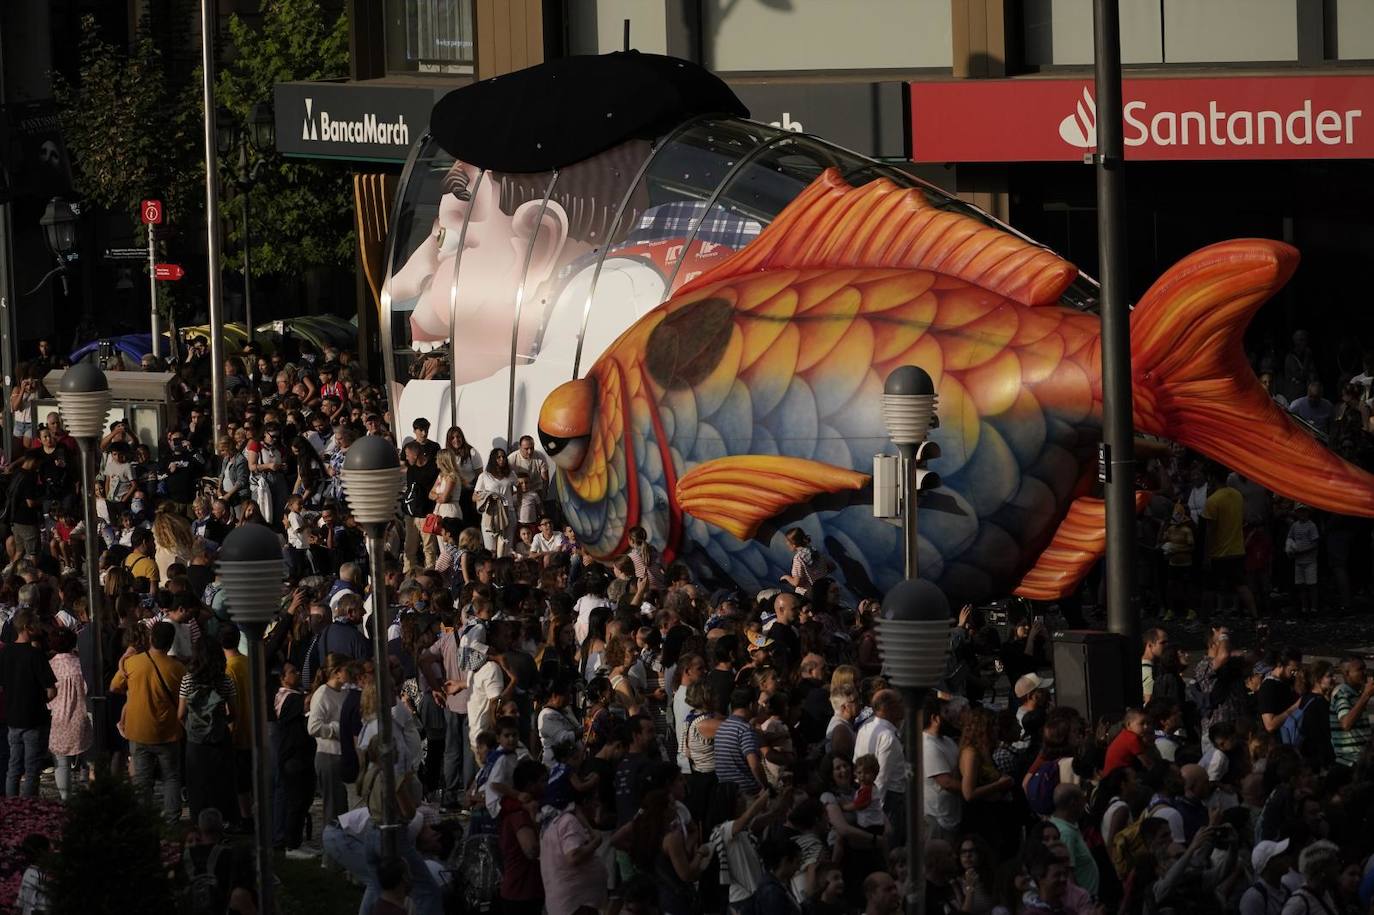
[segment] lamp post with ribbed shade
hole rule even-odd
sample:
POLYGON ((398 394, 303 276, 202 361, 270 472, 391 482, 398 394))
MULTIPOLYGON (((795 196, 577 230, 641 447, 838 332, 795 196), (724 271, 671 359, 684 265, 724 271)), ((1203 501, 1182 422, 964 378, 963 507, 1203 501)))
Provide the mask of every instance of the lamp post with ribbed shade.
POLYGON ((231 620, 245 632, 248 641, 251 681, 252 747, 256 862, 258 874, 259 911, 275 912, 272 900, 274 885, 272 870, 272 776, 267 741, 267 678, 264 636, 267 625, 280 610, 286 570, 280 540, 272 530, 262 524, 247 524, 234 529, 226 536, 218 555, 217 570, 231 620))
POLYGON ((90 687, 89 700, 94 736, 94 748, 97 764, 103 766, 108 749, 108 710, 106 693, 109 677, 105 669, 104 612, 97 571, 99 538, 93 485, 96 472, 95 463, 99 440, 103 432, 112 397, 105 373, 92 362, 82 362, 66 370, 59 384, 57 395, 62 423, 78 444, 80 450, 83 499, 84 542, 86 591, 89 618, 92 629, 91 667, 94 674, 90 687))
POLYGON ((927 691, 936 687, 946 670, 951 631, 948 599, 935 584, 919 579, 906 579, 886 593, 875 629, 884 671, 891 684, 902 691, 904 699, 905 752, 911 771, 908 794, 906 853, 908 866, 906 910, 910 915, 924 915, 925 887, 924 785, 923 734, 925 724, 922 707, 927 691))
POLYGON ((398 831, 392 726, 392 709, 394 705, 387 647, 387 620, 388 606, 385 579, 383 540, 388 526, 397 516, 397 506, 404 480, 395 445, 381 436, 367 435, 354 442, 346 452, 342 472, 343 487, 351 514, 363 526, 369 558, 372 599, 371 617, 377 703, 378 734, 384 799, 382 821, 379 825, 383 858, 394 857, 398 851, 398 831))
POLYGON ((936 686, 945 672, 950 638, 950 612, 947 598, 936 585, 918 578, 919 540, 917 522, 918 493, 940 486, 939 475, 925 469, 925 461, 940 457, 938 445, 927 438, 930 430, 938 426, 938 397, 932 377, 918 366, 906 365, 894 369, 885 380, 882 409, 884 423, 901 456, 900 498, 902 511, 905 564, 904 579, 887 593, 875 629, 885 674, 904 695, 905 753, 911 773, 907 795, 906 844, 908 875, 905 909, 908 915, 925 915, 923 705, 926 691, 936 686))

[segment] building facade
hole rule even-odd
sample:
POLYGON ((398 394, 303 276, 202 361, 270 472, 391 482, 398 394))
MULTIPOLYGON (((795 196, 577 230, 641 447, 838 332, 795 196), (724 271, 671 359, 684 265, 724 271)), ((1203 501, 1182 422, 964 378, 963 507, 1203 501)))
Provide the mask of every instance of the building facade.
MULTIPOLYGON (((793 0, 788 4, 669 0, 352 0, 353 79, 339 83, 281 84, 276 94, 277 142, 285 154, 356 160, 361 245, 360 304, 376 299, 394 181, 436 98, 461 85, 567 54, 603 53, 629 47, 698 61, 726 78, 757 120, 790 130, 816 134, 862 154, 898 163, 1018 227, 1094 274, 1097 260, 1093 171, 1083 160, 1096 141, 1092 75, 1092 0, 793 0)), ((1284 238, 1303 250, 1305 265, 1279 305, 1264 310, 1252 334, 1256 348, 1277 345, 1302 321, 1352 321, 1357 332, 1374 329, 1345 304, 1361 294, 1354 267, 1374 236, 1369 176, 1374 140, 1374 7, 1362 0, 1121 0, 1122 55, 1125 67, 1128 208, 1131 290, 1136 296, 1173 260, 1211 241, 1248 234, 1284 238)))

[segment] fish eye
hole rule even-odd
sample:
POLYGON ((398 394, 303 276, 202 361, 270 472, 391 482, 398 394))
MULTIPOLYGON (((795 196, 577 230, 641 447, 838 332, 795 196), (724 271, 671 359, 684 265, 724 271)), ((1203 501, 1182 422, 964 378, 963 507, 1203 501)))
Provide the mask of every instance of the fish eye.
POLYGON ((559 468, 568 471, 576 470, 581 464, 587 452, 590 437, 586 435, 564 438, 543 434, 541 439, 545 452, 559 468))

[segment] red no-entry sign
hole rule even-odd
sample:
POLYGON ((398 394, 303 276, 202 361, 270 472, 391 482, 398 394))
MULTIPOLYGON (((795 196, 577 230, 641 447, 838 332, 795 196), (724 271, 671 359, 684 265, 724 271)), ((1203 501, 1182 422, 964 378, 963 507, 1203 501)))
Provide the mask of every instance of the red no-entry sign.
POLYGON ((154 277, 158 280, 176 281, 184 277, 185 273, 184 269, 180 265, 174 264, 156 264, 154 268, 154 277))
POLYGON ((159 200, 151 199, 141 201, 140 209, 142 222, 149 225, 161 224, 163 221, 163 203, 159 200))

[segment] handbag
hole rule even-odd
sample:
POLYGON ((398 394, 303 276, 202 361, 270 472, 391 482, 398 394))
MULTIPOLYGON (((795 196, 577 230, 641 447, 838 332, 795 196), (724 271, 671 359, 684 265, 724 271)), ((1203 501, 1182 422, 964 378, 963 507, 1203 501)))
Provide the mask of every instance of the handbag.
POLYGON ((442 520, 440 516, 431 512, 423 520, 421 524, 421 530, 423 534, 430 535, 438 534, 442 526, 442 520))

